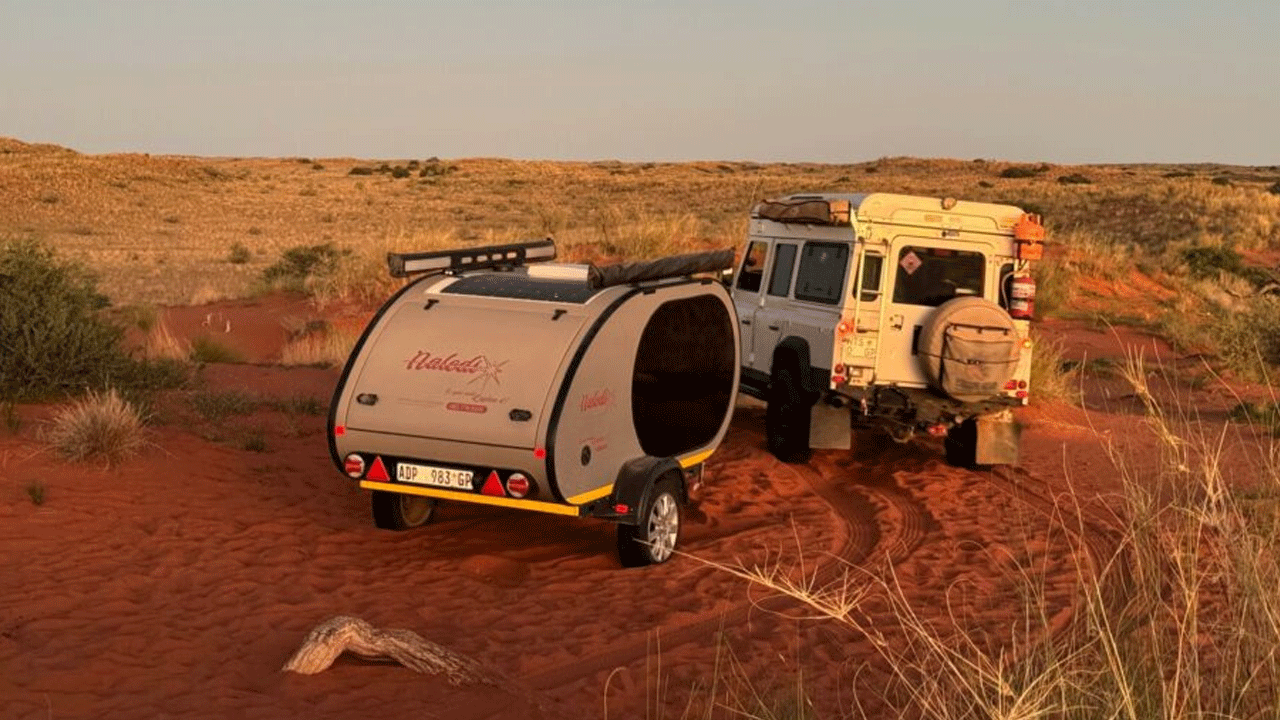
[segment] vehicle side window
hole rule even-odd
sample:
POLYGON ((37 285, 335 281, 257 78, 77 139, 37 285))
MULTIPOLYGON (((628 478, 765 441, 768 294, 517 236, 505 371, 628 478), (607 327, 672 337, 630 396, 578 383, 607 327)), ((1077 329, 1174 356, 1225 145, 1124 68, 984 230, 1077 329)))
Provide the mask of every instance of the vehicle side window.
POLYGON ((842 292, 848 264, 849 246, 844 244, 811 242, 805 244, 801 252, 800 266, 795 289, 795 299, 828 304, 835 304, 839 302, 842 292))
POLYGON ((775 248, 775 257, 768 290, 768 295, 786 297, 790 292, 792 272, 794 268, 796 252, 796 244, 777 244, 775 248))
POLYGON ((761 287, 768 244, 762 241, 756 241, 749 244, 740 270, 736 284, 737 289, 747 292, 758 293, 761 287))
POLYGON ((937 306, 957 296, 984 296, 985 257, 979 252, 926 247, 906 246, 899 252, 893 299, 894 303, 930 306, 937 306))
POLYGON ((883 269, 883 256, 869 253, 864 255, 864 266, 860 296, 860 301, 869 302, 879 300, 883 269))

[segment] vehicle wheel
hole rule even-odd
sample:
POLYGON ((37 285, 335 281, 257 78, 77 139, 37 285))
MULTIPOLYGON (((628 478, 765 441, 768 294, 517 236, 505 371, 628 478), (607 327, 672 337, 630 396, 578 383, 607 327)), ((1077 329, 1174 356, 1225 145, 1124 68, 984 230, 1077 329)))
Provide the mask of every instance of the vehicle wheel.
POLYGON ((618 524, 617 542, 619 558, 623 567, 636 567, 664 563, 672 557, 678 544, 683 511, 681 505, 681 494, 678 480, 667 478, 659 481, 652 490, 650 499, 639 515, 640 521, 637 525, 618 524))
POLYGON ((372 512, 375 524, 379 528, 391 530, 407 530, 427 524, 433 516, 438 501, 434 498, 381 491, 373 491, 371 499, 372 512))
POLYGON ((955 467, 970 468, 976 467, 977 434, 977 422, 971 419, 950 428, 947 433, 944 443, 947 463, 955 467))
POLYGON ((793 369, 787 365, 775 369, 769 386, 766 416, 766 427, 767 445, 770 452, 783 462, 806 462, 809 458, 810 408, 803 395, 793 369))

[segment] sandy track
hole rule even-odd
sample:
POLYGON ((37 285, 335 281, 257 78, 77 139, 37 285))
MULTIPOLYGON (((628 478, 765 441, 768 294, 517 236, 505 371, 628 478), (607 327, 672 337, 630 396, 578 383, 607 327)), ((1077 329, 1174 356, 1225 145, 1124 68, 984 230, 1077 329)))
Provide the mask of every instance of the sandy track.
MULTIPOLYGON (((868 640, 830 623, 791 620, 797 607, 687 558, 649 570, 620 570, 613 555, 613 528, 606 524, 477 507, 443 506, 433 527, 393 534, 371 527, 366 496, 335 472, 325 452, 322 419, 260 414, 233 422, 263 426, 270 452, 256 453, 200 439, 205 430, 165 427, 152 438, 158 450, 117 470, 65 465, 37 451, 32 432, 0 440, 0 615, 0 718, 277 717, 578 717, 599 715, 607 684, 611 717, 633 717, 660 703, 673 716, 712 679, 717 660, 730 652, 764 693, 803 669, 808 693, 827 711, 850 706, 849 689, 881 674, 868 640), (379 626, 409 628, 512 679, 499 689, 461 688, 399 668, 344 658, 317 677, 292 677, 277 670, 315 623, 338 613, 360 616, 379 626), (49 486, 46 505, 33 507, 21 489, 37 477, 49 486)), ((967 623, 999 637, 1017 607, 1017 584, 1023 573, 1038 573, 1053 608, 1072 606, 1075 541, 1048 523, 1052 479, 972 473, 945 466, 930 446, 899 446, 874 434, 858 433, 854 452, 819 452, 808 465, 781 465, 764 451, 762 412, 742 407, 686 523, 685 552, 717 562, 760 563, 802 555, 824 580, 853 567, 880 574, 892 568, 913 605, 941 622, 967 623)), ((326 396, 332 374, 255 368, 230 371, 220 381, 326 396)), ((872 618, 890 639, 896 631, 890 616, 872 618)))

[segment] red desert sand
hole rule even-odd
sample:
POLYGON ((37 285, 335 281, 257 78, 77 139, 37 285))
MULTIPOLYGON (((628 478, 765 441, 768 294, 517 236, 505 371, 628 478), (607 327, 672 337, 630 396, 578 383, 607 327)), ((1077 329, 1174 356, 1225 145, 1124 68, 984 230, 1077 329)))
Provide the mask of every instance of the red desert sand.
MULTIPOLYGON (((188 338, 210 330, 203 317, 223 318, 222 334, 249 363, 205 366, 192 389, 163 397, 144 453, 115 468, 60 462, 38 440, 49 406, 21 406, 22 428, 0 439, 0 718, 520 718, 603 717, 681 716, 691 695, 707 687, 730 654, 761 694, 779 693, 803 673, 805 691, 825 717, 875 703, 854 693, 884 682, 869 640, 831 623, 802 618, 802 609, 703 562, 750 565, 777 561, 826 581, 850 569, 895 577, 918 614, 941 627, 951 623, 1001 638, 1018 618, 1020 572, 1037 572, 1056 628, 1071 622, 1079 547, 1106 552, 1111 533, 1108 495, 1119 482, 1100 441, 1109 439, 1126 454, 1141 458, 1154 444, 1121 388, 1086 387, 1088 411, 1056 405, 1026 408, 1022 466, 976 473, 946 466, 936 441, 899 445, 878 434, 856 431, 853 451, 819 451, 808 465, 782 465, 764 449, 763 409, 744 401, 686 517, 683 550, 693 556, 643 570, 617 567, 612 524, 481 507, 441 504, 433 525, 403 534, 374 529, 366 494, 332 467, 325 440, 325 417, 258 406, 251 414, 210 423, 193 413, 188 394, 237 390, 266 400, 311 397, 327 408, 338 371, 268 366, 286 339, 278 318, 302 311, 273 300, 172 310, 168 326, 188 338), (313 627, 337 614, 359 617, 378 628, 404 628, 475 663, 498 684, 468 684, 346 654, 315 676, 280 671, 313 627), (1091 503, 1063 508, 1058 500, 1069 484, 1091 503), (244 432, 261 432, 265 451, 242 449, 244 432), (26 489, 37 481, 44 485, 44 504, 33 504, 26 489)), ((1134 345, 1173 355, 1139 334, 1115 335, 1060 323, 1046 326, 1072 352, 1115 358, 1134 345)), ((891 614, 863 608, 888 642, 902 634, 891 614)), ((1202 406, 1225 407, 1226 399, 1204 390, 1202 406)))

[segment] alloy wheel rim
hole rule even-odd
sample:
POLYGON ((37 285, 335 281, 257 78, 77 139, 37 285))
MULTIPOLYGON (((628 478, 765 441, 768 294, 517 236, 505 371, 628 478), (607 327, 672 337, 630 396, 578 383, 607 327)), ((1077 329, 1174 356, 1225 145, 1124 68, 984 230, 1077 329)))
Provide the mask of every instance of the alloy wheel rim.
POLYGON ((673 497, 667 493, 662 493, 655 501, 649 517, 649 543, 652 559, 656 562, 663 562, 673 554, 678 537, 680 520, 677 506, 673 497))

